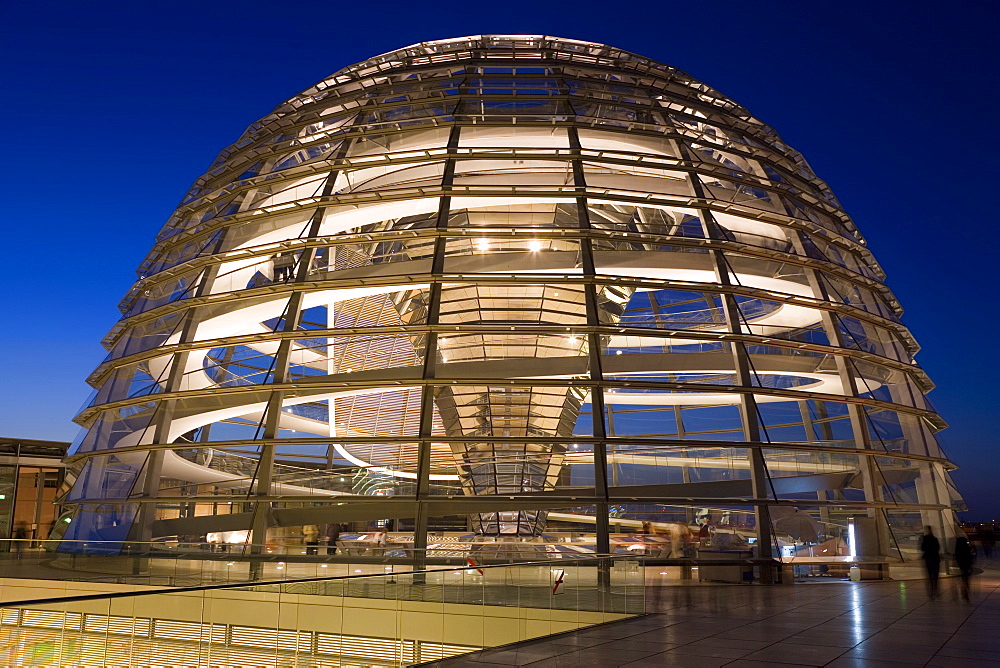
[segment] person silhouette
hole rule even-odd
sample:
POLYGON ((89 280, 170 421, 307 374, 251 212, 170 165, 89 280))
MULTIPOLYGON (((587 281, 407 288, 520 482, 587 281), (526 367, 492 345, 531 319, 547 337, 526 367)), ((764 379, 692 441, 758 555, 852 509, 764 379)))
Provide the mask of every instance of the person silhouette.
POLYGON ((932 598, 937 596, 941 557, 940 552, 940 544, 937 538, 935 537, 931 526, 925 526, 924 535, 921 539, 920 546, 927 576, 928 588, 928 593, 932 598))
POLYGON ((293 278, 293 271, 296 260, 294 253, 289 252, 285 252, 272 257, 274 269, 274 281, 277 282, 281 281, 286 282, 293 278))
POLYGON ((956 564, 960 571, 961 579, 961 592, 963 600, 969 600, 970 596, 970 583, 973 566, 975 559, 975 554, 972 545, 966 536, 960 536, 956 538, 954 554, 956 564))
POLYGON ((17 558, 21 558, 21 554, 24 549, 28 535, 27 530, 23 522, 18 522, 13 533, 15 551, 17 555, 17 558))

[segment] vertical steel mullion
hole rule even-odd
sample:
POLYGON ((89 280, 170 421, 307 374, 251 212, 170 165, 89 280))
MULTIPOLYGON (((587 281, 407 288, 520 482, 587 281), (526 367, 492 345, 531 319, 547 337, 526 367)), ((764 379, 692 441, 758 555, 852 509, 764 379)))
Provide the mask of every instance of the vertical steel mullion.
MULTIPOLYGON (((883 501, 877 481, 881 477, 872 453, 871 436, 867 427, 865 406, 853 403, 846 403, 847 411, 856 448, 860 451, 859 460, 863 490, 870 501, 883 501)), ((844 389, 853 397, 859 397, 859 389, 849 359, 842 355, 835 355, 834 360, 839 379, 844 389)), ((826 332, 830 344, 841 350, 847 349, 846 341, 838 325, 838 317, 826 309, 820 309, 821 324, 826 332)), ((878 557, 885 554, 891 537, 886 515, 873 507, 866 511, 867 516, 874 518, 877 526, 876 537, 879 544, 875 545, 878 557)), ((805 272, 813 296, 827 302, 833 301, 821 277, 818 269, 806 266, 805 272)), ((795 253, 806 257, 802 231, 796 231, 791 237, 795 253)))
MULTIPOLYGON (((281 414, 286 391, 272 390, 267 402, 263 418, 263 439, 268 443, 262 444, 253 486, 253 495, 258 497, 270 495, 272 487, 276 446, 272 442, 279 435, 281 414)), ((252 537, 251 554, 263 554, 272 503, 258 500, 254 505, 251 520, 252 537)), ((289 361, 294 338, 283 338, 279 343, 272 368, 272 383, 281 384, 288 382, 290 367, 289 361)), ((282 332, 294 332, 301 324, 303 295, 300 287, 289 298, 285 311, 282 332)), ((315 247, 301 253, 294 283, 301 285, 307 278, 312 261, 318 251, 315 247)), ((315 238, 319 234, 326 208, 321 206, 314 211, 307 227, 307 238, 315 238)), ((334 169, 328 174, 321 193, 324 197, 330 194, 341 170, 334 169)), ((338 158, 344 157, 349 148, 350 142, 345 140, 338 153, 338 158)), ((260 574, 260 564, 251 562, 251 574, 260 574)))
MULTIPOLYGON (((270 442, 278 437, 283 401, 286 393, 280 390, 271 390, 262 419, 264 427, 262 437, 266 442, 261 447, 255 476, 252 482, 253 497, 267 496, 271 493, 276 446, 270 442)), ((250 528, 252 533, 251 554, 262 554, 266 543, 266 535, 272 503, 258 499, 254 502, 250 528)), ((272 383, 287 383, 289 368, 289 358, 293 339, 287 338, 280 342, 272 369, 272 383)), ((294 292, 290 298, 286 310, 282 332, 294 331, 298 325, 301 315, 302 292, 294 292)), ((251 562, 251 578, 259 577, 262 567, 259 562, 251 562)))
POLYGON ((452 197, 447 193, 453 185, 457 151, 461 127, 453 124, 450 131, 447 145, 448 155, 445 161, 442 177, 442 188, 446 193, 440 199, 435 228, 436 234, 426 317, 427 330, 422 373, 421 408, 418 436, 417 479, 415 492, 416 502, 416 515, 414 523, 414 555, 417 561, 414 569, 420 570, 424 567, 426 555, 428 521, 427 502, 430 491, 431 446, 433 430, 434 390, 428 382, 436 378, 438 335, 435 328, 439 325, 442 294, 442 281, 447 240, 444 235, 448 227, 452 197))
MULTIPOLYGON (((765 584, 773 584, 773 535, 768 503, 761 503, 755 506, 758 552, 761 580, 765 584)), ((761 448, 747 445, 751 469, 751 481, 754 498, 762 501, 773 495, 765 459, 761 448)), ((758 408, 753 392, 740 392, 738 405, 745 441, 758 443, 762 442, 758 408)), ((745 342, 732 340, 729 344, 739 385, 746 390, 753 387, 750 361, 745 342)), ((739 306, 733 294, 729 292, 720 292, 728 331, 734 334, 741 334, 745 329, 739 306)), ((729 264, 722 250, 710 250, 717 281, 722 286, 733 286, 733 281, 729 264)), ((719 227, 710 211, 706 208, 701 210, 704 237, 709 240, 718 238, 719 227)), ((697 174, 693 172, 689 174, 691 186, 697 198, 706 199, 705 193, 697 174)))
MULTIPOLYGON (((304 250, 299 259, 294 282, 300 284, 307 280, 310 269, 319 251, 319 246, 314 246, 304 250)), ((327 206, 320 206, 314 212, 307 225, 306 239, 316 239, 319 235, 327 206)), ((344 170, 333 168, 327 176, 320 193, 322 199, 328 197, 334 192, 337 179, 344 170)), ((335 164, 345 158, 356 141, 356 137, 348 137, 343 140, 333 160, 335 164)), ((332 467, 334 456, 332 446, 327 446, 327 467, 332 467)), ((336 420, 331 398, 329 409, 329 420, 336 420)))
MULTIPOLYGON (((163 462, 165 455, 163 449, 157 448, 149 451, 145 462, 142 489, 143 496, 154 498, 158 495, 163 462)), ((163 444, 170 439, 169 433, 178 399, 161 400, 153 418, 153 444, 163 444)), ((131 532, 138 541, 145 543, 152 539, 152 522, 156 519, 155 504, 142 504, 137 513, 136 528, 131 532)), ((169 364, 167 378, 163 387, 165 393, 173 392, 179 389, 190 351, 186 350, 174 354, 169 364)), ((183 318, 178 344, 189 344, 194 338, 198 324, 195 315, 198 307, 189 307, 183 318)), ((204 270, 194 296, 200 297, 206 294, 218 272, 219 264, 213 264, 204 270)), ((227 230, 222 230, 212 252, 216 253, 221 249, 227 230)))
MULTIPOLYGON (((741 391, 738 404, 746 441, 760 443, 763 439, 759 419, 759 411, 754 394, 741 391)), ((754 499, 765 499, 773 495, 765 458, 761 448, 750 446, 748 453, 751 464, 752 484, 754 499)), ((763 560, 773 559, 772 535, 769 505, 762 504, 757 506, 758 557, 763 560)), ((745 342, 734 341, 730 343, 739 385, 744 388, 752 388, 754 375, 751 371, 749 356, 745 342)), ((723 303, 728 330, 735 334, 742 333, 744 328, 738 304, 731 293, 723 293, 723 303)), ((729 269, 721 251, 713 251, 712 255, 716 263, 716 270, 721 284, 730 285, 729 269)), ((761 579, 766 585, 774 581, 771 564, 761 562, 761 579)))
POLYGON ((585 281, 586 322, 588 329, 588 351, 590 374, 592 418, 594 487, 595 495, 598 499, 595 521, 596 532, 596 552, 606 554, 610 553, 609 498, 607 444, 608 435, 605 420, 606 407, 603 393, 604 389, 601 356, 601 341, 596 329, 600 326, 599 305, 596 284, 596 268, 591 240, 589 233, 591 229, 587 199, 582 193, 586 193, 586 180, 580 155, 581 145, 577 128, 570 126, 567 130, 570 147, 573 152, 572 165, 575 190, 581 194, 576 199, 579 227, 583 233, 580 240, 582 268, 585 281))
MULTIPOLYGON (((811 445, 817 442, 816 430, 817 426, 828 429, 828 425, 822 423, 818 425, 815 424, 809 412, 809 404, 808 400, 800 400, 796 402, 798 406, 801 420, 806 437, 806 441, 811 445)), ((830 507, 827 505, 822 505, 819 509, 820 516, 822 521, 829 524, 831 522, 830 507)), ((818 498, 828 500, 833 500, 833 495, 828 491, 817 491, 818 498)), ((821 459, 822 451, 818 450, 814 453, 814 458, 815 464, 828 463, 828 457, 826 462, 821 459)))
MULTIPOLYGON (((674 412, 678 440, 683 442, 686 438, 686 432, 683 421, 683 411, 680 405, 675 404, 673 408, 674 412)), ((685 507, 685 522, 689 525, 694 523, 695 519, 695 514, 691 506, 689 505, 685 507)), ((691 483, 690 466, 685 464, 682 469, 682 482, 687 483, 691 483)), ((686 459, 690 458, 689 448, 685 445, 684 450, 684 455, 686 459)), ((689 579, 690 577, 690 566, 686 566, 683 571, 689 579)))

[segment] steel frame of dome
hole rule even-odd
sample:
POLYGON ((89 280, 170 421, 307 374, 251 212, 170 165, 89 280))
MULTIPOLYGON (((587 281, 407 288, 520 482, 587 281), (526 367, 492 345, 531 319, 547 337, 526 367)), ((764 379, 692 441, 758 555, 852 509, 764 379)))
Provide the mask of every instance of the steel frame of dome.
POLYGON ((922 397, 933 385, 911 358, 917 349, 879 267, 829 189, 775 132, 716 91, 673 68, 610 46, 544 36, 478 36, 418 44, 342 69, 253 124, 200 178, 163 229, 121 307, 124 316, 104 341, 111 353, 89 379, 97 394, 76 419, 85 429, 69 453, 78 475, 65 501, 78 509, 67 538, 121 540, 240 528, 261 536, 268 526, 389 517, 413 519, 415 546, 425 546, 428 518, 461 513, 481 536, 539 536, 549 520, 592 519, 597 551, 609 551, 609 514, 678 513, 689 523, 699 509, 745 514, 762 558, 771 558, 776 522, 795 506, 832 525, 852 516, 875 518, 872 554, 903 556, 909 530, 929 523, 948 536, 956 495, 934 433, 946 426, 922 397), (369 491, 328 473, 337 464, 357 466, 369 491))

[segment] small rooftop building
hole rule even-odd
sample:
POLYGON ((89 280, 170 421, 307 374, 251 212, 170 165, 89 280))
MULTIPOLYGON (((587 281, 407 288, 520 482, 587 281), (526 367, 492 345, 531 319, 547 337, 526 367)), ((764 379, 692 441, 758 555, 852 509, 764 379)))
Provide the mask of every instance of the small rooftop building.
MULTIPOLYGON (((63 484, 65 465, 63 461, 70 443, 62 442, 0 437, 0 538, 21 536, 25 539, 39 540, 48 538, 60 512, 58 501, 60 489, 63 484)), ((5 549, 10 547, 7 542, 0 542, 5 549)))

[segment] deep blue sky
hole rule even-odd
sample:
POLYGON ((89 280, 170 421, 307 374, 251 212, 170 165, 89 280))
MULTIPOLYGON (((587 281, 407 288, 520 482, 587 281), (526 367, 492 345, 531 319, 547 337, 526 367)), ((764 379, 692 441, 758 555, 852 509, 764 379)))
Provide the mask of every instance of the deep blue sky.
POLYGON ((925 348, 917 358, 939 386, 930 397, 952 427, 941 435, 948 454, 963 468, 954 476, 978 519, 1000 518, 997 422, 1000 393, 995 378, 1000 340, 996 270, 998 191, 995 163, 999 148, 997 6, 987 2, 654 2, 358 3, 327 2, 136 2, 8 3, 0 12, 0 49, 4 72, 0 87, 4 156, 0 167, 5 245, 1 313, 0 435, 70 441, 77 431, 70 419, 89 392, 83 380, 105 355, 98 342, 118 317, 116 304, 135 279, 134 270, 183 194, 223 147, 276 105, 344 65, 418 41, 482 33, 540 33, 610 43, 676 66, 739 101, 801 151, 833 189, 867 238, 907 313, 903 318, 925 348))

